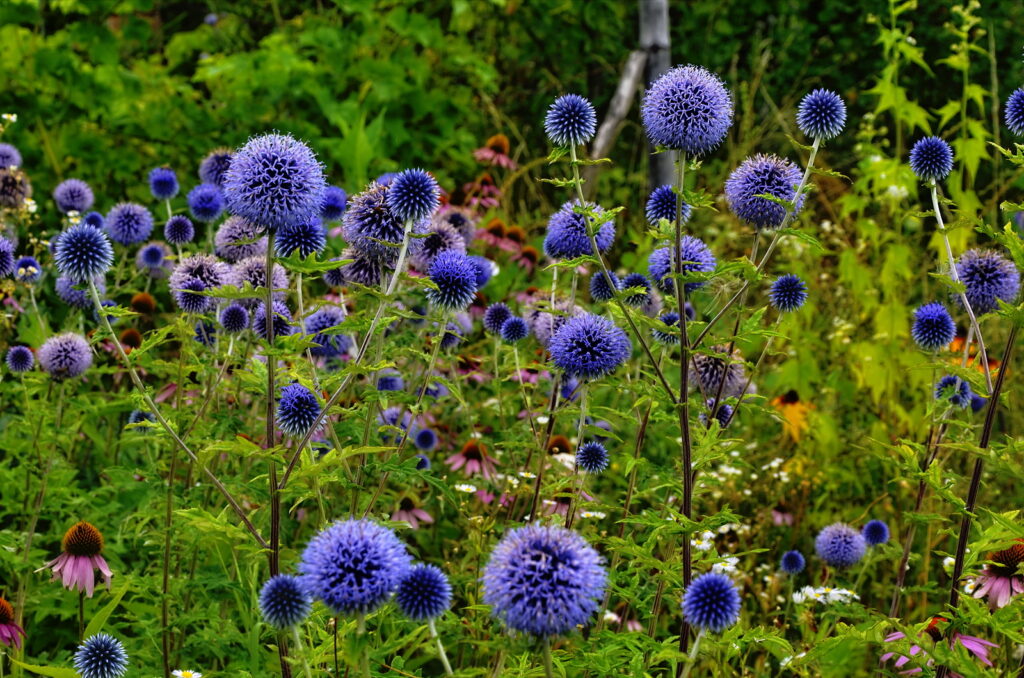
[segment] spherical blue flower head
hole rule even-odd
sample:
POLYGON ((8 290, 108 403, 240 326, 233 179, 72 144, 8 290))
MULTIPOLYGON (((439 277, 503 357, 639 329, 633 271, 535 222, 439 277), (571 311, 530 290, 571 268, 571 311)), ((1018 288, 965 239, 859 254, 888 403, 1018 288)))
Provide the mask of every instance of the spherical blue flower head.
POLYGON ((237 333, 243 331, 249 327, 250 319, 249 312, 244 307, 237 303, 233 303, 226 307, 221 311, 219 319, 221 325, 226 332, 231 333, 237 333))
POLYGON ((280 399, 277 407, 276 420, 280 429, 286 433, 295 436, 299 436, 305 433, 314 422, 320 413, 321 407, 315 395, 307 388, 297 383, 292 383, 282 388, 280 399))
POLYGON ((382 427, 381 436, 382 441, 389 444, 399 445, 404 436, 400 433, 396 437, 394 428, 403 431, 408 431, 411 424, 414 438, 418 430, 412 414, 402 406, 392 406, 380 412, 377 418, 378 424, 382 427), (401 423, 398 422, 401 416, 401 423))
POLYGON ((557 298, 555 305, 555 313, 551 313, 542 309, 539 305, 534 304, 527 311, 524 318, 531 332, 542 346, 548 348, 552 337, 565 323, 570 317, 585 313, 579 306, 571 305, 567 299, 557 298))
POLYGON ((112 246, 107 236, 101 230, 80 221, 63 232, 58 242, 54 256, 58 270, 64 275, 78 282, 84 283, 93 278, 104 275, 111 266, 114 258, 112 246))
POLYGON ((681 150, 699 158, 714 149, 723 141, 732 123, 733 111, 732 96, 718 77, 700 66, 688 65, 671 69, 654 82, 643 98, 641 112, 642 120, 649 139, 655 145, 675 150, 681 150))
POLYGON ((1004 115, 1006 125, 1015 135, 1019 136, 1024 135, 1024 88, 1019 88, 1012 92, 1006 101, 1004 115))
POLYGON ((781 568, 784 573, 791 575, 796 575, 804 570, 806 563, 803 554, 796 550, 787 551, 782 557, 781 562, 781 568))
POLYGON ((263 227, 275 230, 289 224, 305 222, 319 215, 326 186, 321 165, 310 147, 288 135, 266 134, 252 139, 234 154, 223 182, 223 187, 229 211, 263 227))
POLYGON ((427 271, 430 265, 440 252, 448 250, 455 250, 466 253, 466 241, 454 227, 442 222, 432 222, 427 229, 426 236, 419 239, 417 250, 410 260, 411 264, 419 271, 427 271))
MULTIPOLYGON (((563 206, 550 217, 544 243, 545 254, 555 259, 573 259, 581 256, 594 254, 587 228, 590 218, 575 211, 579 203, 574 200, 561 205, 563 206)), ((589 202, 585 206, 589 212, 596 214, 596 219, 601 222, 595 237, 599 250, 604 253, 612 246, 616 233, 613 219, 605 214, 601 207, 589 202)))
POLYGON ((18 149, 13 145, 5 143, 0 143, 0 167, 4 168, 15 167, 20 167, 22 164, 22 157, 18 149))
POLYGON ((313 538, 303 553, 299 568, 307 591, 320 600, 335 614, 351 615, 371 613, 385 603, 410 570, 412 560, 405 545, 391 530, 366 519, 350 519, 330 526, 313 538))
POLYGON ((243 259, 265 255, 267 243, 267 235, 261 235, 258 227, 242 217, 230 216, 218 227, 214 240, 214 253, 219 257, 230 263, 235 263, 243 259))
MULTIPOLYGON (((436 447, 438 440, 437 435, 432 429, 424 428, 417 432, 413 440, 416 447, 421 450, 430 451, 436 447)), ((417 469, 421 470, 430 469, 430 459, 420 454, 421 462, 417 464, 417 469), (425 465, 423 462, 425 459, 425 465)))
POLYGON ((797 275, 788 274, 779 277, 771 285, 769 293, 769 300, 772 306, 780 312, 790 312, 799 309, 805 302, 807 298, 807 286, 797 275))
POLYGON ((444 333, 441 338, 441 350, 447 350, 461 343, 463 339, 462 330, 454 323, 449 322, 446 326, 444 333))
POLYGON ((575 94, 568 94, 559 97, 552 103, 547 112, 544 124, 545 131, 550 141, 555 145, 561 147, 578 146, 586 143, 592 139, 596 131, 596 112, 590 101, 583 97, 575 94))
POLYGON ((845 126, 846 118, 846 105, 840 96, 834 92, 824 89, 817 89, 806 95, 799 104, 796 120, 798 126, 805 135, 812 138, 826 140, 833 138, 839 134, 845 126))
POLYGON ((548 346, 554 364, 568 375, 586 380, 598 378, 609 375, 629 358, 632 348, 631 344, 625 332, 605 317, 587 313, 570 318, 555 332, 548 346))
POLYGON ((650 301, 651 284, 647 277, 640 273, 631 273, 623 279, 621 285, 623 290, 628 290, 632 288, 642 288, 644 292, 628 293, 623 301, 630 306, 638 307, 643 306, 650 301))
POLYGON ((890 537, 890 530, 885 522, 876 519, 866 523, 862 529, 862 535, 869 546, 875 546, 887 543, 890 537))
POLYGON ((168 200, 174 198, 179 192, 179 184, 177 176, 174 170, 168 167, 158 167, 151 170, 149 174, 148 179, 151 194, 158 200, 168 200))
MULTIPOLYGON (((733 412, 733 407, 726 403, 720 403, 715 414, 715 419, 719 424, 721 428, 725 428, 731 420, 733 412)), ((712 398, 706 401, 705 404, 708 411, 700 413, 698 418, 704 426, 710 428, 709 418, 708 415, 715 407, 715 400, 712 398)))
POLYGON ((950 403, 960 408, 965 408, 971 403, 972 389, 967 381, 953 375, 944 375, 936 384, 934 389, 935 397, 938 401, 945 397, 950 403))
MULTIPOLYGON (((714 271, 717 263, 715 258, 706 244, 701 240, 692 236, 684 235, 681 240, 682 271, 684 275, 690 273, 709 273, 714 271)), ((674 295, 674 280, 669 275, 674 273, 674 258, 675 248, 674 244, 653 251, 648 260, 648 273, 658 286, 665 294, 674 295)), ((687 293, 692 292, 705 284, 704 282, 686 282, 683 290, 687 293)))
MULTIPOLYGON (((655 327, 652 331, 652 336, 660 343, 667 345, 678 345, 680 341, 680 335, 677 333, 667 332, 655 327)), ((679 323, 679 314, 674 311, 670 311, 663 314, 659 317, 660 321, 669 327, 677 327, 679 323)))
POLYGON ((11 372, 20 373, 30 370, 34 365, 35 360, 31 350, 25 346, 13 346, 8 351, 6 355, 5 361, 11 372))
POLYGON ((307 222, 288 225, 277 230, 275 237, 275 247, 284 256, 290 256, 296 251, 300 257, 304 258, 314 253, 322 252, 326 245, 326 232, 319 218, 319 216, 307 222))
POLYGON ((340 220, 347 206, 347 194, 345 190, 336 186, 327 186, 324 192, 320 216, 323 221, 328 222, 332 222, 340 220))
POLYGON ((470 255, 469 259, 474 268, 476 275, 475 281, 478 290, 483 288, 490 280, 494 274, 496 269, 494 262, 486 257, 479 255, 470 255))
POLYGON ((226 284, 229 272, 229 266, 210 255, 200 253, 185 258, 179 261, 169 279, 169 285, 172 290, 184 288, 187 281, 198 280, 205 285, 205 289, 213 288, 226 284))
MULTIPOLYGON (((291 312, 283 301, 275 299, 272 305, 272 329, 275 337, 288 336, 294 332, 294 327, 290 324, 292 319, 291 312)), ((266 314, 265 302, 259 302, 252 317, 252 328, 261 339, 267 340, 266 314)))
POLYGON ((186 217, 182 215, 174 215, 167 222, 164 229, 164 236, 166 241, 172 245, 182 245, 191 242, 195 235, 195 230, 191 221, 186 217))
POLYGON ((81 375, 91 366, 93 358, 91 349, 86 341, 82 336, 69 332, 49 338, 38 350, 37 357, 43 370, 56 381, 61 381, 81 375))
POLYGON ((685 591, 682 603, 683 614, 690 625, 703 631, 720 632, 734 625, 738 620, 741 607, 740 596, 733 581, 726 575, 713 572, 709 572, 695 578, 685 591))
POLYGON ((440 188, 433 176, 424 170, 416 168, 404 170, 396 175, 389 187, 386 198, 386 203, 393 217, 400 222, 418 221, 430 216, 439 206, 440 188))
POLYGON ((208 288, 204 282, 196 278, 191 278, 181 282, 178 287, 172 288, 171 292, 177 306, 184 312, 197 314, 207 312, 215 303, 214 298, 203 294, 208 288))
POLYGON ((598 302, 607 302, 614 298, 616 292, 622 289, 621 282, 613 272, 608 271, 607 277, 603 271, 598 271, 591 276, 590 283, 590 292, 592 300, 598 302), (609 285, 609 277, 611 281, 611 285, 609 285))
POLYGON ((585 472, 593 474, 599 473, 607 469, 609 462, 609 455, 604 445, 596 441, 588 441, 578 448, 576 456, 576 465, 585 472))
POLYGON ((472 301, 476 292, 476 272, 472 263, 465 254, 454 250, 447 250, 438 254, 430 265, 429 272, 430 280, 436 285, 436 289, 428 289, 426 295, 430 303, 447 310, 464 310, 472 301))
POLYGON ((921 306, 914 311, 914 319, 911 330, 912 339, 924 350, 934 351, 948 345, 954 340, 956 332, 956 325, 945 306, 937 301, 921 306))
POLYGON ((59 210, 64 213, 73 211, 84 213, 91 208, 94 202, 94 194, 89 185, 82 180, 71 178, 62 182, 54 189, 53 196, 59 210))
POLYGON ((484 602, 492 607, 492 614, 503 621, 508 628, 536 636, 561 635, 589 622, 598 607, 608 581, 601 556, 578 533, 559 527, 533 524, 508 531, 494 549, 483 573, 484 602))
POLYGON ((193 340, 205 346, 209 347, 214 345, 216 341, 216 328, 214 324, 208 321, 200 319, 194 326, 194 333, 193 340))
POLYGON ((489 306, 485 311, 483 318, 483 324, 486 331, 491 334, 500 334, 502 326, 506 320, 512 317, 512 313, 506 304, 498 302, 489 306))
POLYGON ((378 177, 374 182, 380 185, 386 187, 390 186, 391 184, 397 176, 397 173, 391 172, 385 172, 378 177))
POLYGON ((151 412, 144 410, 136 409, 131 411, 128 418, 128 425, 136 425, 145 422, 156 423, 156 416, 151 412))
POLYGON ((217 219, 224 210, 224 195, 216 185, 210 184, 200 184, 193 188, 187 195, 187 200, 190 212, 193 218, 202 222, 211 222, 217 219))
MULTIPOLYGON (((396 263, 404 234, 404 223, 393 215, 387 204, 387 198, 390 188, 374 182, 364 192, 354 195, 343 217, 343 236, 348 244, 376 265, 381 262, 391 265, 396 263)), ((424 219, 414 223, 412 234, 425 234, 429 221, 424 219)), ((420 238, 411 238, 409 246, 410 255, 415 256, 420 246, 420 238)))
POLYGON ((500 334, 501 338, 505 343, 514 344, 526 338, 529 333, 529 328, 525 320, 517 316, 513 316, 505 320, 501 327, 500 334))
MULTIPOLYGON (((996 251, 972 249, 964 253, 956 263, 956 269, 959 279, 966 286, 965 295, 975 313, 981 315, 998 309, 998 300, 1010 303, 1016 299, 1020 288, 1020 277, 1016 266, 996 251)), ((958 294, 955 298, 961 303, 958 294)))
MULTIPOLYGON (((225 282, 241 288, 247 283, 254 288, 267 287, 265 256, 256 256, 244 259, 230 267, 225 277, 225 282)), ((287 274, 283 266, 274 262, 272 269, 271 287, 275 290, 273 295, 275 299, 283 299, 289 284, 287 274)), ((251 308, 256 305, 258 299, 250 298, 238 300, 242 305, 251 308)), ((259 296, 263 298, 263 292, 259 296)))
POLYGON ((816 538, 815 547, 817 554, 827 565, 838 568, 848 568, 859 562, 865 553, 866 543, 862 534, 848 525, 841 523, 835 523, 821 530, 816 538))
POLYGON ((15 246, 12 241, 4 237, 0 236, 0 278, 9 276, 16 273, 14 252, 15 246))
POLYGON ((910 152, 910 166, 915 175, 923 181, 938 181, 944 179, 952 171, 954 155, 953 151, 947 142, 937 137, 931 136, 920 139, 915 143, 910 152))
POLYGON ((149 211, 143 206, 133 203, 120 203, 111 209, 106 216, 104 221, 106 230, 112 240, 124 245, 136 244, 149 239, 153 228, 153 218, 149 211))
POLYGON ((759 154, 745 159, 738 168, 731 173, 725 184, 725 194, 731 210, 738 217, 758 229, 771 229, 779 227, 784 221, 788 211, 788 207, 758 195, 769 195, 787 202, 796 201, 796 212, 803 206, 803 196, 796 197, 796 189, 801 180, 801 172, 795 164, 778 156, 759 154))
POLYGON ((88 213, 83 217, 82 221, 99 229, 104 229, 105 223, 104 217, 99 213, 94 211, 88 213))
POLYGON ((308 317, 305 322, 305 329, 307 334, 311 335, 311 339, 316 345, 310 348, 311 355, 325 357, 337 357, 349 349, 351 341, 345 334, 325 332, 331 328, 335 328, 344 322, 345 315, 342 309, 336 306, 323 306, 308 317))
POLYGON ((152 242, 140 247, 136 256, 136 262, 137 268, 154 272, 162 271, 163 267, 166 262, 169 252, 163 243, 158 243, 152 242))
POLYGON ((742 358, 736 350, 730 358, 727 353, 728 347, 723 345, 712 346, 709 353, 695 352, 692 356, 689 375, 689 382, 699 387, 704 394, 713 396, 717 393, 721 385, 722 397, 738 397, 742 392, 746 381, 745 368, 742 358))
POLYGON ((296 576, 284 574, 278 574, 268 580, 262 587, 259 598, 259 607, 264 620, 272 627, 279 630, 289 629, 302 623, 309 614, 312 606, 309 596, 303 587, 301 578, 296 576))
MULTIPOLYGON (((90 294, 86 288, 84 283, 79 283, 67 276, 62 276, 57 278, 55 285, 55 290, 59 298, 67 304, 74 307, 82 309, 88 309, 92 307, 93 303, 90 294)), ((104 279, 101 277, 97 277, 92 281, 96 284, 99 295, 103 295, 106 291, 104 279)))
POLYGON ((233 153, 230 149, 222 148, 210 152, 201 162, 199 166, 198 173, 200 180, 204 183, 213 184, 224 190, 224 181, 231 164, 233 153))
POLYGON ((330 286, 337 287, 347 284, 357 284, 362 286, 379 288, 381 284, 381 267, 380 262, 350 247, 342 253, 342 259, 349 260, 349 263, 331 271, 326 272, 324 279, 330 286))
POLYGON ((127 673, 128 665, 128 656, 121 642, 108 634, 99 633, 91 636, 83 641, 76 650, 73 663, 76 670, 82 678, 119 678, 127 673))
POLYGON ((414 621, 422 621, 439 617, 450 607, 452 590, 446 575, 436 565, 418 564, 411 569, 398 585, 395 594, 395 599, 401 614, 414 621))
MULTIPOLYGON (((679 198, 672 185, 666 184, 655 189, 650 195, 646 204, 646 217, 651 226, 657 226, 660 220, 664 219, 674 223, 676 216, 677 206, 679 198)), ((682 224, 688 223, 691 213, 691 206, 684 202, 682 206, 682 224)))
POLYGON ((984 409, 987 404, 987 400, 982 396, 978 394, 972 392, 970 406, 973 413, 976 413, 984 409))
POLYGON ((383 370, 377 380, 377 390, 391 392, 404 390, 404 381, 398 371, 393 369, 383 370))

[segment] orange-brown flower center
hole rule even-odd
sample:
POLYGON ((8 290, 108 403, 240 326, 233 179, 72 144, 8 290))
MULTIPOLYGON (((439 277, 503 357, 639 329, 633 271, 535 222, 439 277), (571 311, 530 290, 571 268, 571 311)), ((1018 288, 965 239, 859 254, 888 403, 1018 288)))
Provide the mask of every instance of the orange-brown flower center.
POLYGON ((77 556, 92 556, 97 555, 102 551, 104 544, 102 535, 97 528, 87 522, 82 521, 71 527, 63 537, 63 549, 66 553, 77 556))
POLYGON ((486 227, 487 232, 492 235, 498 237, 504 237, 507 231, 507 228, 503 221, 499 218, 496 217, 489 221, 486 227))
POLYGON ((571 450, 570 442, 565 436, 559 435, 554 435, 551 439, 548 445, 548 450, 549 454, 568 454, 571 450))
POLYGON ((0 598, 0 624, 9 624, 14 622, 14 611, 12 606, 6 599, 0 598))
POLYGON ((1017 573, 1018 567, 1024 560, 1024 539, 1018 539, 1014 546, 999 552, 995 552, 989 555, 989 559, 998 564, 992 567, 998 575, 1008 577, 1015 575, 1017 573))
POLYGON ((126 328, 120 335, 120 342, 125 346, 132 348, 140 348, 142 341, 142 336, 140 332, 133 328, 126 328))
POLYGON ((510 143, 507 136, 499 133, 488 138, 486 142, 486 147, 495 152, 504 155, 508 155, 510 148, 510 143))
POLYGON ((154 313, 156 306, 156 302, 153 296, 146 292, 139 292, 133 296, 130 302, 131 309, 139 313, 146 314, 154 313))
POLYGON ((482 461, 486 453, 486 448, 477 442, 471 440, 464 445, 460 453, 468 460, 482 461))

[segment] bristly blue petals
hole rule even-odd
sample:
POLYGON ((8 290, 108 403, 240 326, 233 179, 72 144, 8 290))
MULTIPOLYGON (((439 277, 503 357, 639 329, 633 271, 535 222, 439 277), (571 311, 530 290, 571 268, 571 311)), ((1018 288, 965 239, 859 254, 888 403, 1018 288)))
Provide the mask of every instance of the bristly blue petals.
POLYGON ((429 269, 429 276, 436 288, 427 290, 427 297, 431 303, 447 310, 464 310, 472 301, 476 292, 476 269, 465 254, 456 250, 444 250, 436 256, 429 269))
POLYGON ((812 138, 826 140, 833 138, 841 132, 845 125, 847 113, 845 103, 839 95, 829 90, 823 89, 817 89, 806 95, 799 104, 797 115, 797 125, 805 135, 812 138))
POLYGON ((807 298, 807 284, 797 276, 790 273, 779 277, 772 283, 769 293, 769 298, 771 305, 780 312, 791 312, 799 309, 805 302, 807 298))
POLYGON ((671 69, 655 81, 645 95, 641 106, 641 117, 649 139, 655 145, 685 152, 694 157, 700 157, 720 146, 733 122, 733 97, 718 77, 701 66, 688 65, 671 69))
POLYGON ((73 663, 76 670, 82 678, 119 678, 127 673, 128 665, 128 656, 121 642, 108 634, 99 633, 91 636, 83 641, 76 650, 73 663))
POLYGON ((594 135, 596 131, 596 114, 593 106, 590 101, 583 97, 575 94, 567 94, 557 98, 550 106, 545 117, 544 129, 549 139, 555 146, 563 147, 576 146, 587 143, 594 135))
POLYGON ((950 344, 956 336, 956 326, 955 322, 944 305, 938 302, 933 302, 921 306, 914 311, 914 318, 911 330, 912 339, 923 349, 929 351, 934 351, 950 344))
POLYGON ((1019 88, 1010 94, 1006 102, 1004 115, 1005 123, 1012 133, 1018 136, 1024 135, 1024 88, 1019 88))
MULTIPOLYGON (((660 220, 664 219, 672 222, 676 220, 678 204, 680 200, 673 186, 666 184, 655 189, 650 195, 646 204, 645 215, 650 225, 657 226, 660 220)), ((688 223, 691 213, 691 206, 684 202, 681 209, 682 224, 688 223)))
POLYGON ((264 620, 274 628, 280 630, 289 629, 303 622, 309 614, 311 607, 310 597, 302 585, 302 581, 300 577, 284 574, 278 574, 267 581, 262 588, 259 597, 259 607, 264 620))
POLYGON ((695 578, 685 590, 682 604, 683 614, 689 624, 698 629, 714 632, 720 632, 734 625, 739 619, 741 604, 739 593, 733 581, 724 574, 709 572, 695 578))
POLYGON ((938 181, 944 179, 952 171, 954 155, 952 149, 949 144, 940 138, 932 136, 920 139, 915 143, 910 152, 910 166, 915 175, 923 181, 938 181))
POLYGON ((553 334, 548 347, 555 365, 569 376, 589 380, 609 375, 628 359, 632 349, 630 341, 624 331, 605 317, 587 313, 569 319, 553 334))
POLYGON ((865 554, 866 543, 862 534, 848 525, 841 523, 835 523, 821 530, 816 538, 815 546, 818 556, 829 566, 839 568, 848 568, 858 563, 865 554))
MULTIPOLYGON (((989 250, 972 249, 962 255, 955 265, 958 276, 966 288, 965 295, 973 311, 979 315, 997 310, 999 301, 1010 303, 1016 300, 1020 287, 1020 276, 1015 264, 997 252, 989 250)), ((962 306, 962 301, 957 294, 954 298, 962 306)))
POLYGON ((430 216, 439 207, 440 188, 433 176, 424 170, 418 168, 405 170, 397 174, 391 183, 386 198, 386 203, 394 218, 401 222, 418 221, 430 216))
POLYGON ((422 621, 439 617, 450 607, 452 590, 446 575, 436 566, 425 564, 419 564, 414 566, 400 582, 395 593, 395 600, 399 609, 404 616, 415 621, 422 621))
POLYGON ((758 229, 773 229, 781 226, 789 210, 782 204, 761 196, 768 195, 788 203, 795 203, 795 212, 799 211, 803 203, 803 196, 797 196, 796 191, 802 177, 800 169, 792 162, 774 155, 759 154, 744 160, 738 168, 731 173, 725 184, 725 194, 731 210, 738 217, 758 229))
POLYGON ((112 266, 114 258, 113 249, 108 237, 100 229, 80 221, 63 232, 56 247, 55 260, 59 271, 76 282, 85 283, 98 276, 102 276, 112 266))

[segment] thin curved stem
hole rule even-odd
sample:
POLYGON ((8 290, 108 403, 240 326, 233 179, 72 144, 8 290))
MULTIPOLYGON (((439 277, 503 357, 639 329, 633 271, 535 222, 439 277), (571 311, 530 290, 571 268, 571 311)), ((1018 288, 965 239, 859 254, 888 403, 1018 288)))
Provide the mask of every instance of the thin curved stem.
MULTIPOLYGON (((268 347, 266 355, 267 359, 266 436, 265 449, 272 450, 275 446, 275 402, 276 398, 275 383, 277 360, 274 353, 275 338, 273 300, 273 272, 275 239, 272 233, 268 232, 265 262, 265 330, 268 347)), ((279 571, 280 529, 280 499, 277 481, 277 459, 269 459, 268 482, 270 509, 270 575, 275 576, 279 571)))
POLYGON ((432 618, 428 620, 428 626, 431 636, 435 641, 439 657, 443 665, 446 675, 450 676, 454 675, 441 639, 436 629, 435 620, 432 618))

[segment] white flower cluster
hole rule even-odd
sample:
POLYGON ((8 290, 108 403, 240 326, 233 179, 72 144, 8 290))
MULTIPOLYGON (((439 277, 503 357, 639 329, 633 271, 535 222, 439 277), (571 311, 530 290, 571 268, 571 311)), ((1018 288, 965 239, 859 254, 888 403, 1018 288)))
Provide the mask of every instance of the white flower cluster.
POLYGON ((854 600, 859 600, 859 596, 851 590, 842 588, 806 586, 792 594, 793 602, 797 604, 802 604, 806 602, 815 602, 825 605, 837 603, 849 603, 854 600))

